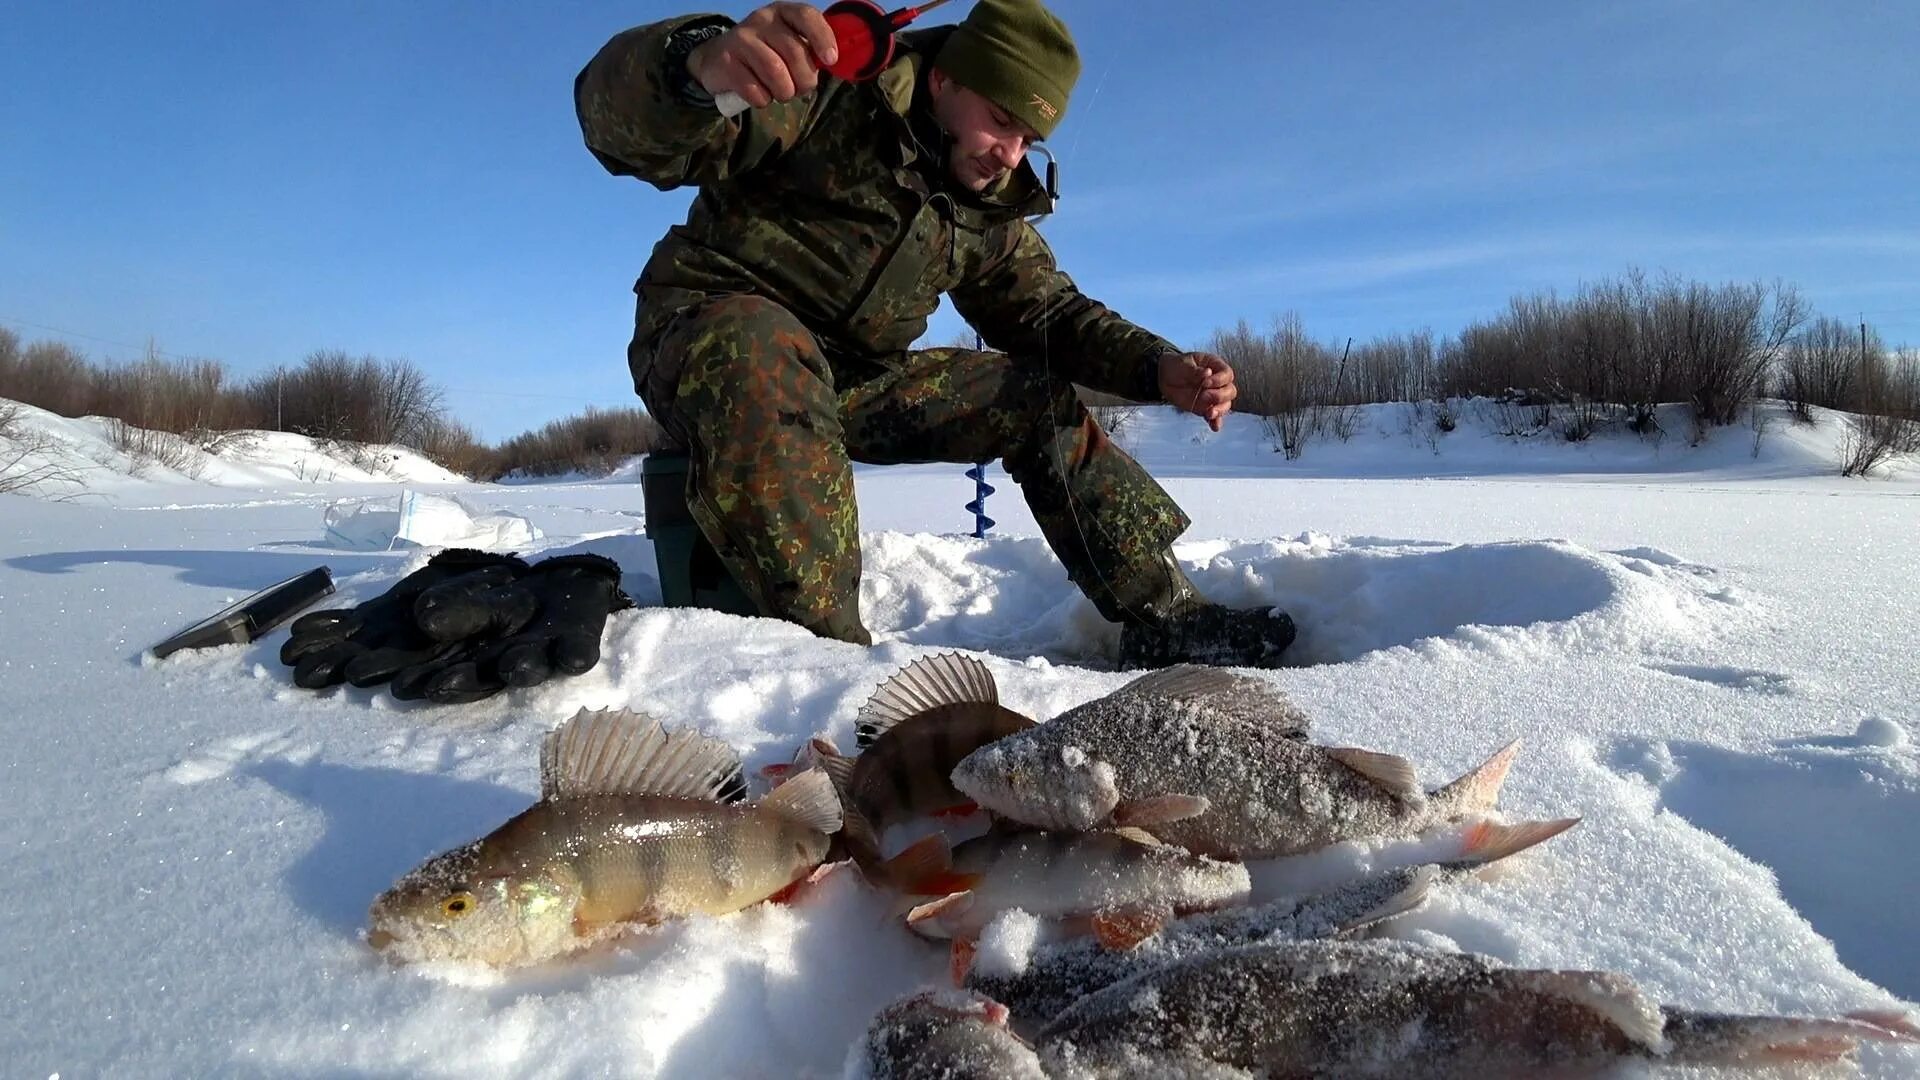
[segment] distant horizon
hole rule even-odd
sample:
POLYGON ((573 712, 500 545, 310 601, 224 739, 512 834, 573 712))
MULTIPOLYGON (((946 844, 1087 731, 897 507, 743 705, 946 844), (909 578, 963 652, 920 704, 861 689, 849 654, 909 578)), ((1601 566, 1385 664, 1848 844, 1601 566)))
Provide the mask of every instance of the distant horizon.
MULTIPOLYGON (((1063 162, 1061 211, 1042 231, 1086 293, 1190 349, 1243 318, 1257 328, 1291 310, 1315 338, 1335 342, 1429 329, 1441 338, 1501 312, 1510 298, 1619 277, 1632 267, 1712 283, 1782 280, 1799 287, 1817 314, 1871 325, 1889 347, 1920 347, 1920 143, 1900 135, 1920 106, 1920 8, 1813 10, 1782 2, 1631 3, 1567 12, 1502 0, 1461 14, 1409 3, 1291 11, 1213 3, 1137 5, 1122 18, 1092 0, 1059 0, 1085 59, 1085 73, 1052 146, 1063 162)), ((167 357, 219 359, 242 379, 324 349, 412 361, 447 393, 448 412, 491 444, 588 407, 638 406, 624 367, 635 275, 690 198, 607 176, 581 146, 568 92, 576 70, 616 31, 692 9, 656 2, 539 11, 435 2, 390 9, 332 5, 269 11, 217 0, 159 9, 119 1, 83 10, 34 5, 10 19, 15 43, 0 103, 0 322, 26 341, 62 340, 96 361, 136 360, 151 339, 167 357)), ((949 342, 965 329, 945 304, 923 340, 949 342)), ((929 21, 956 21, 968 8, 955 3, 929 21)))

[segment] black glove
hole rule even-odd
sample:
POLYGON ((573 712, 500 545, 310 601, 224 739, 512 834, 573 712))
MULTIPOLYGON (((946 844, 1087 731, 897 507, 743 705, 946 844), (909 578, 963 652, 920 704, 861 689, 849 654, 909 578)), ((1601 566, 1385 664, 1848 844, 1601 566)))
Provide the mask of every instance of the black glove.
POLYGON ((555 672, 574 676, 591 669, 600 661, 599 641, 609 614, 634 606, 619 587, 621 569, 614 561, 598 555, 584 554, 553 557, 537 564, 513 584, 465 597, 446 607, 448 625, 471 625, 486 617, 503 630, 495 635, 466 639, 454 652, 427 660, 394 676, 392 694, 402 700, 422 698, 445 704, 479 701, 509 687, 524 688, 541 684, 555 672), (530 621, 515 619, 529 609, 537 612, 530 621))
POLYGON ((515 557, 466 549, 449 549, 432 556, 427 565, 402 579, 385 593, 355 607, 309 613, 296 620, 279 654, 283 663, 293 667, 295 685, 315 690, 347 681, 363 687, 387 680, 400 670, 444 654, 451 646, 424 633, 414 621, 414 604, 428 590, 457 583, 479 588, 507 583, 528 569, 525 562, 515 557))

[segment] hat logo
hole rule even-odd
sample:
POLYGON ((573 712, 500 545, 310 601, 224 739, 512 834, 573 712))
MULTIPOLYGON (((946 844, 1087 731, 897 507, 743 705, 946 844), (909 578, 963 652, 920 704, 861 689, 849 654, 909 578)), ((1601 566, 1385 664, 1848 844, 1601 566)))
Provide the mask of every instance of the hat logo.
POLYGON ((1054 119, 1058 112, 1057 108, 1036 92, 1028 103, 1048 119, 1054 119))

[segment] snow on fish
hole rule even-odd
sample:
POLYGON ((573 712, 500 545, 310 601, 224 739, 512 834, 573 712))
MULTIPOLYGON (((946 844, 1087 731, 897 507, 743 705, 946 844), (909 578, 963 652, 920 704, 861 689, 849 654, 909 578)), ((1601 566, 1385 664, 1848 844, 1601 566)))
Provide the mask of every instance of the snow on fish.
POLYGON ((844 1075, 847 1080, 1046 1080, 1034 1050, 1006 1028, 1007 1008, 982 996, 955 991, 926 991, 891 1004, 875 1017, 865 1034, 851 1047, 844 1075))
POLYGON ((1347 936, 1420 908, 1434 886, 1452 883, 1573 827, 1575 820, 1510 824, 1479 822, 1465 832, 1460 855, 1445 862, 1391 869, 1368 875, 1331 890, 1306 897, 1293 897, 1181 919, 1129 950, 1114 950, 1085 937, 1034 945, 1018 955, 1000 956, 986 950, 966 973, 963 985, 1008 1006, 1018 1031, 1035 1032, 1082 997, 1154 967, 1236 946, 1272 941, 1298 941, 1347 936))
POLYGON ((1920 1029, 1900 1013, 1865 1011, 1834 1019, 1713 1014, 1660 1006, 1623 975, 1605 972, 1512 969, 1486 957, 1438 952, 1401 943, 1316 941, 1245 945, 1156 967, 1086 996, 1056 1017, 1035 1039, 1049 1075, 1064 1078, 1218 1075, 1387 1077, 1435 1080, 1598 1075, 1635 1061, 1652 1064, 1758 1066, 1845 1058, 1862 1040, 1920 1043, 1920 1029))
POLYGON ((542 962, 628 929, 686 915, 730 913, 781 894, 818 868, 841 821, 841 805, 828 777, 818 769, 799 774, 753 805, 744 803, 745 783, 739 759, 726 743, 692 732, 667 732, 659 723, 631 711, 581 711, 546 737, 541 750, 542 795, 533 806, 477 841, 434 857, 402 878, 372 904, 367 938, 370 945, 398 962, 465 961, 505 967, 542 962))
POLYGON ((1078 831, 1137 825, 1170 844, 1219 857, 1256 858, 1296 854, 1347 840, 1409 834, 1492 809, 1519 744, 1510 744, 1469 774, 1431 793, 1421 791, 1412 763, 1392 755, 1355 748, 1319 746, 1305 741, 1307 718, 1281 692, 1260 678, 1189 665, 1152 673, 1036 727, 1007 736, 968 755, 953 771, 954 786, 985 810, 1034 827, 1078 831))
POLYGON ((1108 948, 1127 949, 1155 933, 1177 915, 1244 904, 1251 891, 1246 865, 1199 856, 1145 837, 1119 832, 1090 833, 994 832, 950 848, 944 835, 929 836, 902 852, 886 865, 886 878, 905 892, 938 897, 913 908, 907 915, 908 926, 924 936, 954 940, 954 976, 956 982, 970 963, 971 944, 989 922, 1004 912, 1019 910, 1043 920, 1058 920, 1075 931, 1089 931, 1108 948))

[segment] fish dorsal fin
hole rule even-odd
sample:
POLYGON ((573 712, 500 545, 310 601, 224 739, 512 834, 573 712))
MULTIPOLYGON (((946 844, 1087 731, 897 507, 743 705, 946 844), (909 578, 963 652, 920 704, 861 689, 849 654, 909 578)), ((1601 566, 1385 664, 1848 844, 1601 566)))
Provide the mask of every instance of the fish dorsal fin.
POLYGON ((758 807, 762 810, 827 834, 838 832, 843 825, 843 810, 839 795, 825 770, 812 767, 781 784, 759 802, 758 807))
POLYGON ((1516 970, 1508 969, 1494 972, 1494 978, 1530 992, 1557 998, 1587 1009, 1618 1029, 1634 1044, 1656 1054, 1664 1053, 1669 1045, 1664 1033, 1667 1018, 1659 1005, 1643 994, 1629 977, 1614 972, 1516 970))
POLYGON ((1411 762, 1398 756, 1357 748, 1339 747, 1326 749, 1328 756, 1353 770, 1386 792, 1407 803, 1424 803, 1425 795, 1419 785, 1415 768, 1411 762))
POLYGON ((545 737, 541 749, 542 798, 550 800, 609 794, 656 795, 734 803, 746 799, 747 783, 738 754, 726 742, 692 731, 669 732, 657 721, 632 710, 581 710, 545 737))
POLYGON ((880 685, 862 708, 855 722, 857 747, 864 749, 897 724, 938 707, 962 704, 998 705, 997 687, 989 669, 979 660, 956 653, 947 653, 915 660, 880 685))
POLYGON ((1202 701, 1211 712, 1259 726, 1276 737, 1304 736, 1309 726, 1308 718, 1287 695, 1271 683, 1257 677, 1200 665, 1180 665, 1146 674, 1121 687, 1108 696, 1110 701, 1137 697, 1202 701))

